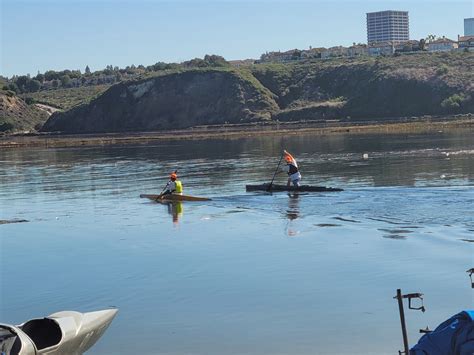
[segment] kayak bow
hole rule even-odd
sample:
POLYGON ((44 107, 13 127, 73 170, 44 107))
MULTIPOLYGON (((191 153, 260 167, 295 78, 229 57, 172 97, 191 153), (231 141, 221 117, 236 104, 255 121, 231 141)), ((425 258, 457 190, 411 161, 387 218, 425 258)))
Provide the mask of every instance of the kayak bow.
POLYGON ((45 318, 33 319, 16 326, 0 324, 0 350, 2 354, 19 355, 40 355, 44 354, 53 355, 77 355, 82 354, 93 346, 103 334, 111 323, 118 311, 117 309, 106 310, 83 313, 72 311, 57 312, 45 318))

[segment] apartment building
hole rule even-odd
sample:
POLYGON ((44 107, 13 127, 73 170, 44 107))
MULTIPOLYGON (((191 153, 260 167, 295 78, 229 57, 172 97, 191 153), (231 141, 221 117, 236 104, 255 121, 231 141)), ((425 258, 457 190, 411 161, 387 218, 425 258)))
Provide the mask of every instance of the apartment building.
POLYGON ((474 18, 467 18, 465 19, 464 20, 464 36, 474 36, 474 18))
POLYGON ((379 42, 385 42, 389 41, 395 43, 405 42, 409 40, 409 17, 407 11, 400 11, 386 10, 388 11, 383 11, 367 13, 367 38, 368 44, 379 42))

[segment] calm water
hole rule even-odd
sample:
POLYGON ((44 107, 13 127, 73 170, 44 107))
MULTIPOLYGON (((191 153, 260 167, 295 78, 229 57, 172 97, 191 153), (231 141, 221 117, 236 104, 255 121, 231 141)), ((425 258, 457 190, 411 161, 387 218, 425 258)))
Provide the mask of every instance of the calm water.
POLYGON ((77 149, 0 150, 0 219, 25 219, 30 222, 0 225, 0 322, 15 323, 61 310, 89 311, 115 306, 120 309, 118 317, 90 354, 396 354, 402 345, 397 304, 393 297, 399 287, 404 292, 424 292, 426 313, 407 311, 407 319, 411 344, 419 338, 418 328, 433 327, 460 310, 473 307, 473 296, 466 270, 474 266, 474 132, 425 135, 324 137, 305 135, 290 138, 270 137, 227 141, 173 142, 149 145, 77 149), (292 151, 301 165, 304 183, 341 187, 346 191, 338 193, 285 194, 245 193, 244 184, 270 181, 282 147, 292 151), (167 206, 138 198, 141 193, 158 193, 166 181, 167 173, 178 168, 187 194, 212 197, 214 201, 167 206))

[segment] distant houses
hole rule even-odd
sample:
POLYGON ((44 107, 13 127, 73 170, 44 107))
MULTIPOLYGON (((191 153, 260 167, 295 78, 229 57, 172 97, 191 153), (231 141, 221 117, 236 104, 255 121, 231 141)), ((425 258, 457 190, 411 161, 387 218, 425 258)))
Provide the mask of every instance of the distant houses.
POLYGON ((347 47, 341 46, 336 46, 328 48, 310 48, 306 50, 293 49, 285 52, 268 52, 262 55, 257 62, 272 62, 281 63, 313 59, 328 60, 334 58, 351 58, 367 56, 385 56, 410 54, 422 52, 474 51, 474 18, 464 19, 465 32, 463 37, 458 36, 457 41, 445 37, 445 36, 437 38, 433 35, 429 35, 427 39, 415 40, 409 40, 409 16, 408 11, 402 11, 386 10, 366 13, 367 35, 367 44, 355 43, 351 46, 347 47))
POLYGON ((452 40, 443 36, 439 38, 426 41, 410 40, 401 42, 397 41, 393 41, 373 42, 369 44, 354 43, 351 47, 337 46, 326 48, 312 48, 305 50, 294 49, 283 52, 268 52, 262 55, 257 62, 262 63, 268 62, 283 63, 305 60, 317 59, 326 60, 334 58, 350 58, 368 56, 388 56, 400 54, 413 54, 419 52, 437 52, 460 51, 465 50, 474 51, 474 36, 468 36, 458 37, 458 41, 452 40))

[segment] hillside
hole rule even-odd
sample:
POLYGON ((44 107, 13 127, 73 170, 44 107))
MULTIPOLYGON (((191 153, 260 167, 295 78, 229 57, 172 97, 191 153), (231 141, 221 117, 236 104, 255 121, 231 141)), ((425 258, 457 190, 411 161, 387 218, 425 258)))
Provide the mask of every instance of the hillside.
POLYGON ((41 127, 48 117, 48 113, 43 110, 38 109, 36 106, 27 104, 26 102, 9 91, 0 91, 0 132, 27 131, 32 131, 41 127))
POLYGON ((204 124, 238 123, 271 119, 271 113, 278 111, 278 107, 273 99, 272 94, 259 83, 249 72, 226 69, 197 69, 154 76, 150 78, 121 83, 113 86, 91 103, 75 107, 68 111, 52 115, 43 127, 43 131, 59 131, 72 133, 140 131, 183 128, 204 124))
POLYGON ((77 106, 68 111, 53 114, 42 129, 46 131, 60 131, 73 133, 143 131, 191 127, 196 125, 250 122, 262 120, 274 120, 285 121, 331 119, 360 120, 474 112, 474 53, 443 53, 435 54, 423 53, 403 56, 350 59, 337 59, 289 64, 259 64, 237 69, 223 68, 213 68, 167 71, 160 74, 116 84, 88 104, 77 106))
POLYGON ((254 66, 252 72, 255 77, 278 97, 277 102, 282 112, 277 116, 283 116, 285 120, 336 117, 341 118, 349 116, 354 119, 431 115, 474 111, 474 53, 450 53, 430 54, 424 53, 394 57, 385 57, 352 59, 338 59, 297 65, 275 64, 254 66))

